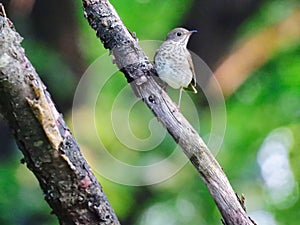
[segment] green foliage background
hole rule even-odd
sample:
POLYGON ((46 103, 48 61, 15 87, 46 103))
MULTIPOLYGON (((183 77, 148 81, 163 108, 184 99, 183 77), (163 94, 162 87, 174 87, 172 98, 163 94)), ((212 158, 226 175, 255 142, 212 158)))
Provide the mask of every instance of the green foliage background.
MULTIPOLYGON (((299 161, 300 101, 300 41, 288 44, 273 54, 272 58, 264 65, 253 73, 233 95, 226 99, 227 117, 227 127, 222 148, 217 157, 237 193, 246 195, 246 206, 250 214, 256 217, 260 211, 269 218, 268 222, 260 224, 295 224, 300 221, 298 184, 300 173, 299 161), (287 153, 290 167, 295 183, 293 192, 281 203, 271 202, 269 195, 269 191, 261 174, 261 168, 258 163, 257 154, 268 136, 278 128, 286 128, 291 132, 293 141, 287 153)), ((180 172, 170 179, 164 182, 144 188, 119 185, 99 176, 100 181, 118 217, 122 220, 131 215, 135 218, 135 225, 168 224, 183 224, 187 225, 200 224, 221 224, 219 213, 205 186, 192 166, 188 163, 180 172), (151 196, 141 205, 136 200, 136 194, 144 190, 146 195, 151 196)), ((20 153, 15 146, 15 155, 6 162, 0 164, 0 224, 42 224, 47 225, 58 224, 56 218, 50 215, 51 210, 43 199, 43 195, 33 175, 19 161, 22 157, 20 153)), ((186 0, 171 0, 161 1, 155 0, 121 1, 112 0, 112 3, 128 28, 135 33, 140 40, 162 40, 169 30, 181 24, 193 2, 186 0)), ((65 90, 62 93, 58 92, 54 95, 68 97, 66 88, 72 85, 72 75, 68 68, 62 64, 57 53, 39 43, 33 42, 25 37, 23 44, 30 59, 39 72, 46 70, 53 74, 52 79, 60 79, 56 84, 63 84, 64 89, 58 87, 54 90, 65 90), (65 74, 62 80, 54 75, 63 73, 65 74), (48 58, 47 62, 42 58, 45 53, 48 58)), ((254 35, 264 28, 273 24, 283 19, 291 13, 299 3, 291 0, 287 1, 269 0, 248 20, 241 26, 235 41, 254 35)), ((83 12, 79 1, 77 1, 77 17, 80 30, 80 47, 85 60, 91 64, 96 58, 106 52, 92 30, 83 17, 83 12)), ((153 117, 147 108, 140 102, 138 110, 132 112, 131 124, 136 135, 144 138, 149 135, 148 123, 153 117)), ((116 140, 112 130, 105 134, 105 143, 112 153, 131 162, 142 162, 148 158, 129 153, 123 145, 116 140), (120 149, 125 149, 125 153, 120 153, 120 149)), ((108 84, 104 91, 108 99, 112 101, 120 89, 126 85, 126 80, 119 72, 108 84)), ((210 109, 204 106, 199 106, 199 118, 201 126, 201 135, 208 134, 210 127, 210 109)), ((92 150, 97 148, 96 141, 88 140, 84 143, 90 146, 82 146, 88 159, 94 164, 101 163, 101 158, 92 150)), ((104 119, 97 119, 99 129, 111 126, 106 119, 110 112, 108 107, 100 110, 104 119)), ((168 135, 163 143, 157 147, 156 151, 174 148, 175 144, 168 135)), ((71 115, 65 115, 66 119, 71 123, 71 115)), ((196 102, 198 96, 192 96, 196 102)), ((162 156, 170 152, 161 152, 162 156)))

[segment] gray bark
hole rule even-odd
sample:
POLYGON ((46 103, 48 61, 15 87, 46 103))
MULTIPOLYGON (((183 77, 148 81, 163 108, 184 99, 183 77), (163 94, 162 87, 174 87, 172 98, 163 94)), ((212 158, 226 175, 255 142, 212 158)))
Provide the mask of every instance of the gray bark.
POLYGON ((138 97, 142 99, 181 147, 196 169, 207 186, 223 218, 223 223, 229 225, 238 225, 255 224, 247 215, 243 204, 233 190, 224 172, 199 135, 177 109, 176 106, 168 96, 153 79, 156 74, 155 70, 147 57, 140 48, 137 41, 124 25, 112 5, 106 0, 83 0, 85 15, 89 23, 103 43, 104 47, 110 50, 114 58, 116 64, 123 73, 133 88, 138 97))
POLYGON ((22 38, 14 29, 11 21, 5 17, 5 14, 0 12, 0 112, 7 121, 15 137, 17 143, 24 156, 23 161, 34 174, 38 180, 44 194, 45 199, 52 209, 54 214, 58 217, 60 224, 68 225, 81 224, 119 224, 118 220, 105 195, 100 184, 97 181, 85 159, 84 159, 76 142, 65 123, 61 115, 57 111, 52 101, 50 96, 35 70, 25 55, 24 50, 20 45, 22 38))

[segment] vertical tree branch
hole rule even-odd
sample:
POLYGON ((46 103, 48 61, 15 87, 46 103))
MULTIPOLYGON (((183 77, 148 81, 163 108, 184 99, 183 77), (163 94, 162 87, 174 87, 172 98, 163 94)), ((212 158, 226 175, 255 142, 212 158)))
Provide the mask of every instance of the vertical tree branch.
POLYGON ((24 156, 24 162, 37 178, 44 193, 45 199, 51 207, 58 218, 60 223, 65 225, 84 224, 119 224, 118 220, 105 195, 100 184, 98 183, 89 166, 83 157, 75 140, 72 136, 62 117, 57 111, 44 85, 38 76, 35 70, 25 55, 24 50, 20 44, 22 40, 21 36, 15 31, 12 24, 8 18, 6 18, 4 12, 0 13, 0 112, 8 122, 14 134, 18 145, 24 156))
POLYGON ((89 23, 103 43, 105 48, 109 49, 113 55, 116 64, 124 74, 131 85, 137 94, 147 105, 158 119, 165 127, 175 140, 182 148, 199 173, 201 177, 207 186, 219 209, 222 215, 224 224, 238 225, 243 224, 255 224, 247 215, 241 202, 236 195, 222 169, 209 150, 199 135, 188 122, 181 113, 176 110, 176 106, 168 96, 156 83, 153 78, 156 73, 152 65, 137 43, 137 41, 123 24, 112 5, 106 0, 83 0, 85 15, 89 23))

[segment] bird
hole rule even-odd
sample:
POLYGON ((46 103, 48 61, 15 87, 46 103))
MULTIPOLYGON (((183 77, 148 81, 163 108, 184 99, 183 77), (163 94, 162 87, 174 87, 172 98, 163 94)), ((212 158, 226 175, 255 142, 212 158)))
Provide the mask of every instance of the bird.
POLYGON ((187 44, 191 35, 198 31, 194 30, 188 30, 182 27, 173 29, 169 32, 164 42, 160 46, 157 50, 154 57, 154 66, 157 72, 158 77, 165 82, 171 87, 175 89, 180 89, 179 98, 177 106, 178 110, 180 110, 180 105, 182 93, 183 89, 197 94, 196 85, 196 77, 191 55, 187 48, 187 44))

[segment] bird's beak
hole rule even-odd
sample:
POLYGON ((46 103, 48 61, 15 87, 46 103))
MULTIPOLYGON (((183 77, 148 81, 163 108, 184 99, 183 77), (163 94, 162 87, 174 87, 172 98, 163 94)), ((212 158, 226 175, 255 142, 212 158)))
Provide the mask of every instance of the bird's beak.
POLYGON ((188 33, 188 35, 190 35, 197 32, 197 30, 190 30, 188 33))

